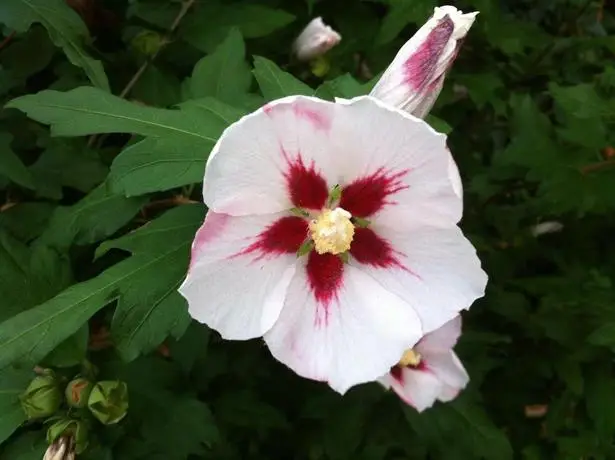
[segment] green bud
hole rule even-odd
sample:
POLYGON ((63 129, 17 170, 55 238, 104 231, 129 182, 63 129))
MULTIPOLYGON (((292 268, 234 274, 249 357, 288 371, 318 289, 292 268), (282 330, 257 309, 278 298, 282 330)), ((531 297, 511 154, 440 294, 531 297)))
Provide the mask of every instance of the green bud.
POLYGON ((62 438, 66 438, 70 440, 69 443, 76 454, 80 454, 87 448, 89 440, 87 423, 81 420, 66 418, 64 418, 57 421, 50 426, 47 431, 47 441, 51 446, 62 438))
POLYGON ((329 60, 324 56, 318 56, 310 62, 311 71, 316 77, 322 78, 326 76, 329 72, 331 66, 329 60))
POLYGON ((93 383, 84 378, 78 378, 71 381, 67 386, 65 390, 65 397, 69 406, 76 408, 83 408, 87 406, 89 396, 93 387, 93 383))
POLYGON ((26 389, 19 397, 23 409, 29 419, 36 419, 48 417, 54 414, 59 408, 62 402, 62 394, 55 375, 50 371, 34 378, 26 389))
POLYGON ((143 54, 149 57, 154 56, 165 44, 164 38, 156 32, 147 30, 141 32, 135 36, 132 40, 131 45, 137 50, 143 54))
POLYGON ((88 408, 97 419, 102 423, 106 425, 116 424, 124 418, 127 412, 129 406, 128 401, 128 388, 125 382, 119 381, 100 381, 94 385, 88 400, 88 408))

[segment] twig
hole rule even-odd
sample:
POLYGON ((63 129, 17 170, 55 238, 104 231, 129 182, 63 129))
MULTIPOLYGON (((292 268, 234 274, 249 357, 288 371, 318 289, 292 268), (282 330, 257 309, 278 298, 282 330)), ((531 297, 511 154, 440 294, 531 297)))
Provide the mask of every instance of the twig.
POLYGON ((149 65, 153 62, 160 52, 167 44, 171 42, 171 37, 189 10, 195 2, 195 0, 187 0, 182 3, 181 8, 165 36, 162 38, 161 44, 151 57, 144 62, 121 92, 120 97, 124 98, 131 90, 141 77, 149 65))
POLYGON ((15 36, 16 35, 16 31, 14 31, 12 32, 0 42, 0 50, 4 49, 12 40, 15 36))
POLYGON ((605 168, 611 167, 615 167, 615 161, 611 160, 606 160, 608 161, 604 161, 587 165, 581 168, 580 169, 581 174, 585 175, 605 168))
MULTIPOLYGON (((182 3, 181 8, 167 32, 162 39, 159 47, 140 67, 123 89, 118 97, 124 98, 128 95, 135 85, 139 80, 152 62, 156 59, 160 52, 171 40, 172 36, 187 13, 194 4, 196 0, 187 0, 182 3)), ((96 141, 97 135, 90 136, 88 143, 88 147, 92 147, 96 141)))

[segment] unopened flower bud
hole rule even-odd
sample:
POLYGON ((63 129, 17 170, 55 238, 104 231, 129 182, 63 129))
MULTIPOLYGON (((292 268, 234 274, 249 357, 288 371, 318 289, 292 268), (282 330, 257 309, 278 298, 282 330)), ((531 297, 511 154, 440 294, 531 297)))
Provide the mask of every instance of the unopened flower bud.
POLYGON ((47 449, 44 455, 43 460, 74 460, 75 458, 74 444, 72 438, 68 437, 61 437, 54 441, 47 449))
POLYGON ((322 55, 335 46, 341 41, 341 35, 324 23, 321 17, 317 17, 310 22, 296 39, 293 45, 293 50, 298 59, 302 61, 308 61, 322 55))
POLYGON ((461 43, 475 20, 477 12, 464 14, 452 6, 435 7, 433 15, 400 50, 370 94, 374 97, 414 115, 419 118, 424 118, 431 109, 442 88, 445 76, 455 59, 461 43))
POLYGON ((35 419, 48 417, 54 414, 59 408, 62 402, 62 394, 55 375, 50 371, 45 373, 34 378, 27 388, 20 396, 21 406, 29 419, 35 419))
POLYGON ((69 406, 76 408, 83 408, 87 406, 89 396, 93 387, 93 383, 86 379, 82 378, 78 378, 71 381, 67 386, 65 390, 65 397, 69 406))
POLYGON ((88 427, 85 421, 67 418, 64 418, 57 421, 50 426, 47 431, 47 442, 52 445, 64 438, 70 440, 66 452, 72 451, 78 454, 82 453, 87 448, 89 440, 88 431, 88 427))
POLYGON ((557 221, 546 221, 548 222, 543 222, 534 226, 530 230, 531 234, 535 237, 545 234, 552 233, 560 232, 563 228, 563 224, 557 221))
POLYGON ((116 424, 126 416, 128 408, 128 389, 126 383, 121 381, 102 381, 95 384, 90 394, 88 401, 88 408, 97 419, 102 423, 106 425, 116 424))
POLYGON ((145 30, 136 35, 131 42, 132 47, 146 56, 150 57, 156 55, 165 44, 164 38, 158 33, 153 31, 145 30))

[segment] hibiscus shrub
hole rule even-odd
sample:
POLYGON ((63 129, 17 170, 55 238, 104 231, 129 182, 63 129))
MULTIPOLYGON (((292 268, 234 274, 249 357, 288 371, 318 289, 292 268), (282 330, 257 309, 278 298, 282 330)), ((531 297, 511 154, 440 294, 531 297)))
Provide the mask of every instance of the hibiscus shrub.
MULTIPOLYGON (((484 297, 462 313, 464 327, 455 350, 465 368, 448 352, 460 388, 445 387, 424 404, 372 382, 354 386, 342 396, 322 382, 304 379, 271 356, 285 353, 261 340, 229 341, 192 319, 179 288, 188 273, 191 243, 206 214, 201 191, 206 159, 226 127, 270 101, 295 94, 330 100, 367 95, 400 49, 439 6, 434 0, 0 0, 0 191, 0 460, 70 459, 108 460, 265 459, 615 459, 615 289, 615 244, 613 240, 615 201, 615 75, 615 15, 604 0, 464 0, 453 5, 466 13, 480 11, 474 22, 456 23, 447 60, 426 61, 405 71, 449 70, 427 122, 444 134, 462 177, 464 212, 460 226, 475 248, 489 279, 484 297)), ((407 351, 383 382, 394 390, 401 372, 420 370, 422 359, 429 364, 439 332, 407 351)), ((386 91, 377 97, 423 118, 434 101, 424 94, 396 103, 386 91)), ((207 288, 249 307, 244 277, 231 286, 207 288)), ((360 349, 349 348, 348 355, 334 358, 348 368, 364 369, 360 349)), ((370 222, 333 213, 356 231, 370 222)), ((196 315, 226 335, 243 335, 217 326, 223 319, 196 315)), ((447 324, 449 349, 459 332, 459 319, 447 324)), ((425 87, 435 98, 443 80, 434 77, 425 87)), ((439 289, 427 293, 436 305, 449 291, 439 289)), ((225 176, 221 186, 231 190, 239 177, 225 176)))

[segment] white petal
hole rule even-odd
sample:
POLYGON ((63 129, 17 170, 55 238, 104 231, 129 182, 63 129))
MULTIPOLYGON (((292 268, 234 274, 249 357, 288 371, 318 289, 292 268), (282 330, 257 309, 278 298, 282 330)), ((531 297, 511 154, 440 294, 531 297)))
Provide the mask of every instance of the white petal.
POLYGON ((368 264, 351 257, 350 264, 358 266, 375 279, 386 289, 398 295, 411 305, 421 318, 423 329, 426 334, 437 329, 457 316, 461 310, 468 309, 475 300, 483 296, 488 277, 482 269, 474 248, 457 227, 446 229, 438 228, 420 227, 403 233, 391 231, 385 227, 372 226, 375 233, 389 243, 395 252, 395 262, 386 264, 368 264))
POLYGON ((445 6, 440 8, 435 8, 434 14, 400 50, 370 94, 375 97, 385 102, 422 118, 429 112, 441 89, 446 72, 455 59, 458 49, 458 41, 464 38, 474 21, 477 13, 464 14, 453 6, 445 6))
POLYGON ((546 221, 548 222, 543 222, 534 226, 530 230, 531 234, 535 237, 545 234, 550 233, 555 233, 561 231, 563 228, 563 224, 557 221, 546 221))
POLYGON ((390 373, 381 379, 381 383, 391 388, 405 402, 421 412, 433 405, 442 391, 442 382, 432 373, 411 368, 404 368, 400 370, 399 379, 390 373))
POLYGON ((355 385, 375 380, 386 373, 398 361, 404 350, 416 343, 422 334, 420 324, 416 316, 406 303, 380 286, 372 279, 357 269, 345 264, 341 284, 331 296, 329 304, 316 299, 305 267, 298 267, 288 291, 286 302, 278 320, 270 331, 265 335, 265 339, 274 357, 289 367, 301 376, 320 381, 327 381, 334 390, 343 393, 355 385))
POLYGON ((461 334, 462 322, 461 316, 459 315, 439 328, 429 333, 424 337, 420 341, 416 348, 421 355, 432 353, 447 353, 452 350, 461 334))
POLYGON ((431 225, 450 225, 458 222, 462 212, 462 200, 450 178, 451 156, 446 146, 446 136, 436 132, 422 120, 384 105, 370 97, 362 97, 338 102, 337 112, 347 112, 348 116, 336 116, 332 131, 340 174, 338 183, 342 186, 342 200, 349 198, 352 184, 368 183, 367 192, 362 189, 357 195, 357 208, 363 208, 376 199, 375 186, 379 185, 386 193, 379 192, 381 206, 373 206, 378 211, 372 216, 363 216, 360 211, 341 205, 352 213, 402 229, 420 223, 431 225))
POLYGON ((428 369, 444 384, 438 398, 443 401, 450 401, 469 383, 469 375, 454 352, 450 351, 446 353, 431 354, 425 357, 425 362, 428 369))
POLYGON ((321 17, 317 17, 309 23, 297 38, 293 45, 293 49, 298 59, 305 61, 309 60, 326 53, 330 49, 338 44, 341 40, 341 35, 324 23, 321 17))
POLYGON ((452 185, 454 193, 461 199, 463 199, 463 187, 459 170, 455 161, 452 155, 449 150, 448 169, 449 179, 452 185))
POLYGON ((191 264, 188 275, 178 291, 188 300, 190 314, 195 319, 218 331, 224 339, 244 340, 262 336, 275 322, 283 305, 288 286, 295 272, 296 254, 290 252, 278 253, 266 250, 259 246, 259 236, 281 218, 283 214, 241 217, 234 217, 215 213, 210 210, 193 243, 191 264))
POLYGON ((235 123, 225 130, 212 152, 207 163, 203 188, 204 201, 212 211, 234 215, 264 214, 284 211, 294 206, 289 185, 289 173, 293 167, 302 166, 307 172, 313 167, 314 174, 327 180, 334 172, 331 167, 330 129, 335 104, 314 98, 299 96, 292 96, 272 102, 235 123))

